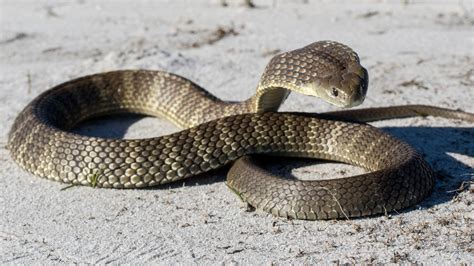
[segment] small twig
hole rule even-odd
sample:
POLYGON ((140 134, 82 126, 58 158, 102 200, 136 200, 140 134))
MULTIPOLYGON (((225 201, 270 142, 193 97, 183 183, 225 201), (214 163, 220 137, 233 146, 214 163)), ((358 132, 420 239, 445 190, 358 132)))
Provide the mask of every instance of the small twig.
POLYGON ((60 189, 60 191, 63 191, 73 187, 78 186, 75 184, 71 184, 67 186, 60 189))
POLYGON ((103 170, 99 169, 95 169, 95 170, 90 177, 90 181, 89 182, 91 187, 94 188, 98 185, 97 184, 101 178, 104 174, 103 170))
MULTIPOLYGON (((96 188, 103 177, 105 177, 107 173, 108 173, 114 170, 119 169, 126 165, 126 163, 122 163, 122 164, 117 166, 117 168, 111 169, 90 169, 82 164, 84 168, 82 172, 86 177, 86 179, 89 184, 92 188, 96 188)), ((80 184, 71 184, 67 186, 60 189, 62 191, 78 185, 80 184)))
POLYGON ((52 17, 56 17, 56 18, 60 16, 55 12, 53 7, 52 6, 48 6, 45 8, 47 15, 47 16, 52 17))
POLYGON ((450 193, 460 193, 466 190, 469 186, 474 184, 474 181, 463 181, 460 186, 459 188, 452 190, 446 192, 450 193))
POLYGON ((262 56, 266 57, 267 56, 272 56, 277 54, 281 52, 281 50, 279 49, 264 49, 262 52, 262 56))
POLYGON ((418 81, 414 79, 411 80, 402 82, 397 85, 404 87, 409 87, 414 86, 418 88, 425 89, 423 90, 427 90, 429 89, 428 87, 424 85, 422 81, 418 81))
POLYGON ((327 188, 325 187, 315 187, 318 188, 325 190, 331 194, 331 196, 332 196, 339 207, 343 215, 345 216, 346 220, 350 220, 350 219, 346 213, 344 211, 341 204, 340 203, 337 199, 335 194, 327 188))
POLYGON ((31 72, 30 74, 29 70, 26 75, 27 79, 27 93, 30 94, 31 94, 32 84, 31 72))
POLYGON ((356 18, 368 18, 376 16, 380 14, 380 12, 378 11, 370 11, 365 13, 364 13, 357 16, 356 18))
POLYGON ((236 195, 237 195, 237 196, 241 201, 245 202, 247 202, 243 199, 242 194, 232 187, 231 186, 226 180, 225 184, 231 191, 232 192, 236 195))
POLYGON ((30 35, 23 32, 20 32, 15 35, 15 36, 11 38, 6 40, 0 41, 0 44, 6 44, 17 41, 18 40, 27 39, 25 38, 31 37, 30 35))
POLYGON ((254 8, 256 7, 254 3, 253 4, 252 0, 244 0, 244 5, 249 8, 254 8))

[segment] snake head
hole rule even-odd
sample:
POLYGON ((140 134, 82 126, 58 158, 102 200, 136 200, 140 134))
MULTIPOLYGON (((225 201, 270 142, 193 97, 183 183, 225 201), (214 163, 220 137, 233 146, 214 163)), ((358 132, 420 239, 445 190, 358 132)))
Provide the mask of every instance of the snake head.
MULTIPOLYGON (((272 87, 279 87, 307 95, 318 97, 334 105, 341 107, 351 107, 361 104, 365 98, 368 86, 368 74, 366 69, 360 65, 359 57, 351 48, 343 44, 332 41, 319 41, 299 49, 280 54, 274 57, 267 66, 266 70, 263 76, 261 85, 262 91, 272 87)), ((268 99, 269 105, 273 104, 271 96, 268 99)))
POLYGON ((311 86, 315 94, 322 99, 330 103, 339 107, 351 107, 359 105, 364 101, 368 87, 368 74, 366 69, 359 65, 343 69, 340 74, 333 74, 327 78, 323 79, 323 82, 316 82, 317 86, 311 86))
POLYGON ((360 65, 360 61, 358 55, 349 47, 343 44, 332 41, 321 41, 309 45, 301 49, 292 52, 293 55, 303 60, 306 64, 306 75, 310 77, 306 82, 302 83, 302 87, 299 92, 318 97, 334 105, 341 107, 350 107, 358 105, 364 101, 368 87, 368 73, 366 69, 360 65))

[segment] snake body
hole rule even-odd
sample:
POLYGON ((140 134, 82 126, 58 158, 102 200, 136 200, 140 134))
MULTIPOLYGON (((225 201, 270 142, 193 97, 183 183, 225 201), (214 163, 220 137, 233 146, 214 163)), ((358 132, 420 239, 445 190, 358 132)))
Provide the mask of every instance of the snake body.
POLYGON ((353 119, 363 121, 418 115, 437 115, 474 121, 474 114, 426 106, 392 107, 384 109, 368 109, 328 113, 320 117, 313 114, 275 113, 291 91, 319 97, 335 105, 349 107, 361 103, 365 96, 368 84, 367 71, 360 65, 358 55, 345 45, 329 41, 320 41, 297 50, 275 56, 266 67, 254 96, 244 102, 227 102, 219 99, 189 80, 173 74, 159 71, 129 70, 101 73, 72 80, 46 91, 33 100, 17 117, 9 134, 8 147, 14 160, 22 167, 33 174, 60 182, 110 188, 139 188, 172 182, 215 169, 236 161, 229 173, 227 183, 243 200, 256 207, 280 216, 304 219, 329 219, 370 215, 408 207, 420 201, 431 192, 434 182, 434 172, 419 153, 407 144, 371 126, 361 123, 343 122, 336 119, 353 119), (82 136, 69 131, 76 125, 88 118, 117 113, 136 113, 164 117, 185 130, 170 135, 145 139, 110 139, 82 136), (353 177, 312 181, 289 180, 273 176, 259 167, 249 155, 262 153, 287 156, 320 158, 348 163, 365 168, 369 173, 353 177))

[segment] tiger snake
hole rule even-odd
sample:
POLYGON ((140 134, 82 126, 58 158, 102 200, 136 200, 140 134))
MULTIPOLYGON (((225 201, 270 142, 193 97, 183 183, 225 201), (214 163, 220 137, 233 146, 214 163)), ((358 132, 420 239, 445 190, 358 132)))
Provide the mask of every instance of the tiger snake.
POLYGON ((320 114, 276 112, 291 91, 318 97, 336 106, 345 107, 355 106, 363 102, 368 88, 368 72, 360 64, 359 56, 349 47, 333 41, 319 41, 302 48, 274 56, 266 67, 254 95, 246 101, 230 102, 219 99, 188 79, 167 72, 144 70, 124 70, 96 74, 68 81, 42 93, 26 106, 16 119, 9 134, 8 147, 14 160, 23 168, 35 175, 66 183, 111 188, 137 188, 154 186, 188 178, 223 166, 235 161, 228 174, 227 185, 250 205, 278 216, 312 220, 356 217, 384 213, 414 205, 429 195, 434 185, 435 173, 419 153, 406 143, 363 122, 392 118, 432 115, 474 121, 474 114, 429 106, 417 105, 349 110, 320 114), (118 113, 136 113, 166 118, 184 130, 170 135, 143 139, 115 139, 84 136, 71 132, 72 127, 83 121, 94 117, 118 113), (316 158, 346 163, 364 168, 368 173, 350 177, 308 181, 281 178, 265 170, 252 159, 251 154, 265 154, 283 156, 316 158))

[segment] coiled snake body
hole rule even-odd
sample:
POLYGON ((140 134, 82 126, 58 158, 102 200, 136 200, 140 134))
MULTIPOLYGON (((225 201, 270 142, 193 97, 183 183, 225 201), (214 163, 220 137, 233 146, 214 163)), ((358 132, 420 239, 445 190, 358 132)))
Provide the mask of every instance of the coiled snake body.
POLYGON ((348 107, 360 104, 365 96, 368 84, 367 71, 360 65, 358 55, 346 46, 332 41, 321 41, 297 50, 275 56, 267 66, 254 96, 243 102, 233 103, 220 100, 187 79, 168 73, 158 71, 132 70, 110 72, 88 76, 67 82, 45 92, 32 101, 19 115, 10 131, 8 145, 12 157, 19 165, 33 174, 60 182, 111 188, 139 188, 172 182, 218 168, 237 160, 229 172, 227 183, 248 204, 276 215, 304 219, 325 219, 351 217, 375 214, 403 208, 417 203, 430 193, 434 182, 434 173, 418 152, 405 143, 369 125, 339 121, 334 118, 365 121, 417 115, 437 115, 474 121, 474 114, 426 106, 406 106, 327 113, 322 118, 313 114, 275 113, 291 91, 319 97, 335 105, 348 107), (145 139, 124 140, 89 137, 75 134, 67 131, 81 121, 97 116, 124 112, 137 113, 165 117, 185 130, 167 136, 145 139), (281 179, 258 167, 248 155, 257 153, 301 157, 321 158, 353 164, 367 169, 369 173, 352 177, 327 180, 305 181, 281 179))

